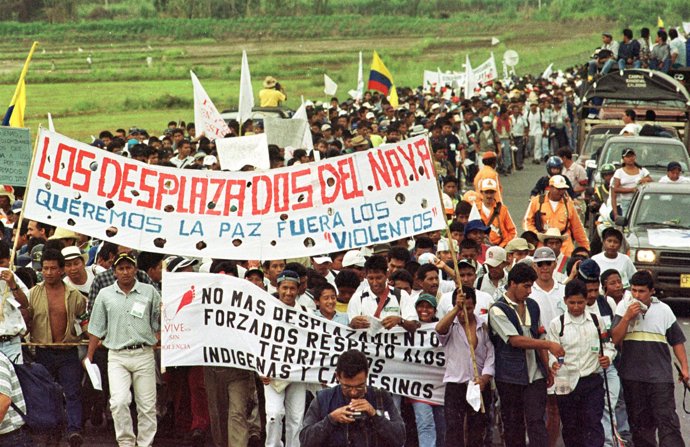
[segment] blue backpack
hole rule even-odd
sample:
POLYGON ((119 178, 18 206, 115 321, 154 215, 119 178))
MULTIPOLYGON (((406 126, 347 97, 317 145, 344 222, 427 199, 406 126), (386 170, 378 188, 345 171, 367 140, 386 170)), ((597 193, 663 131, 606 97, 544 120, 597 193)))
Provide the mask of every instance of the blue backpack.
POLYGON ((16 364, 12 363, 21 387, 26 405, 26 413, 22 412, 15 403, 11 402, 12 408, 20 415, 31 432, 36 433, 50 432, 65 426, 66 422, 65 403, 63 389, 45 367, 39 363, 32 363, 16 364))

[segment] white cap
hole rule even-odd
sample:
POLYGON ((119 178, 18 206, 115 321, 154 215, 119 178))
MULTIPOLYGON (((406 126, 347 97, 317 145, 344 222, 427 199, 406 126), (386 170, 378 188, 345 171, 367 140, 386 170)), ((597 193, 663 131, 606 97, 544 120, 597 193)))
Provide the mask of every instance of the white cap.
POLYGON ((375 119, 375 114, 373 112, 369 112, 366 114, 366 118, 369 119, 375 119))
POLYGON ((551 186, 558 189, 568 189, 569 187, 566 180, 565 179, 562 175, 555 175, 550 178, 549 182, 549 186, 551 186))
POLYGON ((332 260, 330 256, 316 256, 312 258, 315 264, 331 263, 333 261, 332 260))
POLYGON ((485 178, 479 185, 479 189, 481 192, 488 191, 498 191, 498 185, 494 179, 490 178, 485 178))
POLYGON ((342 261, 342 265, 344 268, 356 266, 359 267, 364 267, 366 260, 365 258, 359 250, 351 250, 346 252, 344 256, 342 261))
POLYGON ((211 155, 208 155, 204 157, 203 161, 203 165, 206 166, 211 166, 219 161, 217 159, 215 156, 211 155))
POLYGON ((506 261, 506 253, 505 249, 499 246, 492 246, 487 249, 486 255, 484 263, 492 267, 497 267, 502 263, 506 261))
POLYGON ((431 253, 422 253, 417 259, 417 260, 420 265, 429 264, 433 264, 435 259, 435 255, 431 253))
POLYGON ((331 125, 327 123, 321 126, 321 131, 331 130, 331 125))

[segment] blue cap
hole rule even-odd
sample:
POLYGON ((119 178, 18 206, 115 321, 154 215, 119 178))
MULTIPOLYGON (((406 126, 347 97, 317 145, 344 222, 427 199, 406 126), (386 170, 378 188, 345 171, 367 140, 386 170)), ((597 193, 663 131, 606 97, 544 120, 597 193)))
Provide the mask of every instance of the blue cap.
POLYGON ((583 280, 589 282, 598 282, 600 277, 601 271, 599 266, 596 261, 590 259, 586 259, 581 262, 578 269, 578 276, 583 280))
POLYGON ((293 281, 298 284, 300 283, 300 279, 299 275, 295 271, 289 270, 284 270, 278 275, 277 280, 278 284, 284 281, 293 281))
POLYGON ((465 226, 464 231, 464 233, 466 236, 469 232, 477 230, 487 233, 490 231, 490 228, 485 225, 482 220, 476 219, 468 222, 465 226))

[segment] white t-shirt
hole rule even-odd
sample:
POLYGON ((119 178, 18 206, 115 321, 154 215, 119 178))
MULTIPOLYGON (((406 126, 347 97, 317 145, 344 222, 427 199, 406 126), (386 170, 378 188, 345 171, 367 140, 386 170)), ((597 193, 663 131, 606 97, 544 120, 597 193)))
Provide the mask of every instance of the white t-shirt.
MULTIPOLYGON (((649 175, 649 171, 645 168, 640 168, 638 173, 634 175, 630 175, 625 172, 623 168, 619 168, 614 172, 613 179, 620 179, 620 187, 625 188, 632 188, 637 187, 641 179, 645 178, 649 175)), ((619 203, 622 201, 628 201, 632 200, 633 193, 618 193, 616 198, 619 203)))
POLYGON ((677 181, 673 181, 667 176, 669 175, 666 175, 659 179, 659 183, 681 184, 686 184, 690 183, 690 178, 680 175, 677 181))
POLYGON ((639 124, 635 123, 629 123, 624 126, 624 128, 620 131, 619 135, 625 135, 626 133, 631 135, 638 136, 641 129, 641 127, 639 124))
POLYGON ((539 285, 535 282, 532 287, 532 292, 529 296, 538 303, 540 310, 540 317, 542 322, 550 322, 555 318, 561 315, 563 311, 559 304, 563 301, 565 290, 565 286, 558 282, 554 282, 553 288, 548 292, 539 287, 539 285))
MULTIPOLYGON (((489 294, 475 289, 476 301, 474 313, 477 317, 487 318, 489 309, 494 302, 493 297, 489 294)), ((453 309, 453 305, 452 301, 453 297, 453 293, 449 292, 442 295, 438 303, 436 317, 440 320, 453 309)))
POLYGON ((630 285, 629 281, 633 274, 637 271, 631 259, 626 255, 621 253, 617 253, 617 257, 614 259, 607 258, 603 252, 591 257, 596 262, 600 268, 601 272, 611 269, 617 270, 620 274, 623 287, 627 289, 630 285))
MULTIPOLYGON (((389 316, 399 316, 406 320, 418 320, 418 316, 415 308, 414 301, 408 293, 400 289, 400 301, 393 293, 393 289, 389 287, 389 291, 387 300, 378 318, 381 320, 389 316)), ((351 322, 357 316, 364 316, 373 317, 378 307, 377 297, 368 288, 361 290, 357 290, 348 303, 348 317, 351 322)))
POLYGON ((525 116, 526 116, 527 122, 529 126, 529 135, 534 136, 541 136, 543 132, 543 114, 539 109, 534 113, 529 109, 525 116))
POLYGON ((78 285, 72 282, 70 278, 66 275, 63 279, 64 283, 72 286, 78 290, 83 294, 88 297, 93 281, 96 275, 107 270, 99 265, 93 264, 93 265, 86 267, 86 274, 87 276, 85 284, 78 285))

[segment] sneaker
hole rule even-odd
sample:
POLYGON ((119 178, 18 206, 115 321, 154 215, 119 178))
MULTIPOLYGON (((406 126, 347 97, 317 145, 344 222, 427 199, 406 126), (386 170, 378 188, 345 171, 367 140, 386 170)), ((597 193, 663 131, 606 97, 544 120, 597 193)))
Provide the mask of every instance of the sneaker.
POLYGON ((69 434, 67 438, 70 447, 81 447, 83 443, 83 438, 81 434, 77 432, 72 432, 74 433, 69 434))

